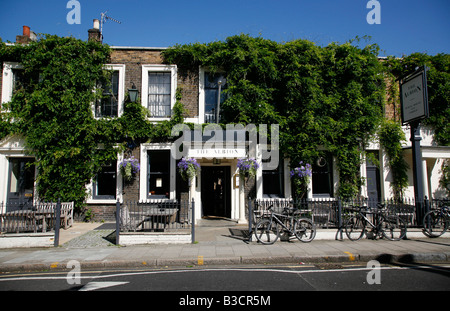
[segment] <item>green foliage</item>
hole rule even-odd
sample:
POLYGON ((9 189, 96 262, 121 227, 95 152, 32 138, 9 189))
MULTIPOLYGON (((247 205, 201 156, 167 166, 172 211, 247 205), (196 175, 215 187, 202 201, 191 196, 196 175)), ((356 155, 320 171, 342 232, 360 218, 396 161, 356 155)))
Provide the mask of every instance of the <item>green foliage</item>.
MULTIPOLYGON (((428 84, 431 117, 426 121, 436 129, 435 140, 444 145, 449 145, 449 55, 430 56, 422 54, 414 54, 401 60, 389 59, 381 65, 377 57, 379 47, 371 45, 361 48, 351 42, 320 47, 307 40, 296 40, 284 43, 239 34, 225 40, 204 44, 178 45, 162 52, 166 63, 176 64, 183 70, 198 72, 198 67, 203 66, 214 72, 221 70, 227 72, 227 98, 221 108, 224 123, 280 124, 280 150, 296 164, 301 160, 312 163, 326 150, 331 151, 337 160, 340 179, 339 196, 346 197, 357 194, 360 185, 359 166, 364 143, 374 135, 382 122, 385 97, 385 74, 399 76, 424 63, 429 67, 428 84)), ((139 103, 125 103, 123 116, 116 118, 94 119, 91 106, 103 94, 99 88, 95 93, 96 86, 107 81, 111 73, 103 68, 109 62, 110 50, 106 45, 69 38, 46 35, 27 45, 6 45, 0 41, 0 61, 15 61, 21 63, 25 72, 23 84, 14 94, 8 106, 10 113, 2 112, 0 120, 0 137, 17 133, 25 137, 28 154, 35 155, 38 172, 37 189, 41 198, 51 200, 75 201, 78 208, 82 207, 86 197, 86 186, 104 164, 117 158, 117 152, 138 146, 143 142, 166 142, 174 139, 171 135, 172 126, 183 123, 184 110, 180 90, 178 90, 171 120, 154 123, 149 120, 147 110, 139 103)), ((401 161, 401 135, 398 126, 385 121, 379 134, 388 153, 391 167, 400 173, 394 177, 395 193, 401 193, 405 183, 406 168, 401 161)))
POLYGON ((22 85, 14 94, 8 108, 10 112, 2 115, 12 121, 11 132, 25 136, 27 152, 35 156, 38 173, 37 188, 41 199, 52 200, 76 201, 78 209, 86 196, 86 185, 98 170, 102 163, 117 158, 110 142, 101 140, 103 135, 97 131, 99 127, 93 117, 91 103, 95 102, 98 94, 93 92, 97 82, 106 79, 107 75, 103 68, 109 57, 109 48, 98 43, 47 35, 27 45, 1 46, 0 59, 20 62, 24 71, 22 85), (98 145, 104 142, 104 148, 98 151, 98 145))
POLYGON ((388 160, 388 165, 392 174, 392 178, 391 187, 396 198, 402 198, 405 190, 408 185, 408 174, 407 176, 408 165, 404 160, 402 144, 401 143, 406 140, 405 135, 399 123, 395 122, 396 121, 385 120, 382 124, 378 133, 380 143, 386 152, 388 160))
POLYGON ((338 160, 341 184, 339 194, 343 196, 350 196, 357 193, 359 182, 360 141, 374 134, 382 118, 384 90, 384 82, 380 73, 383 69, 377 58, 377 47, 373 45, 361 49, 348 42, 342 45, 334 44, 322 48, 307 40, 296 40, 285 43, 279 43, 258 37, 254 38, 244 35, 229 37, 223 42, 216 42, 205 44, 178 45, 163 52, 166 63, 174 63, 186 69, 197 70, 198 66, 208 67, 212 71, 224 70, 227 74, 227 98, 221 107, 223 112, 224 123, 280 124, 280 134, 281 152, 291 158, 291 163, 298 163, 301 159, 312 163, 320 154, 320 149, 326 148, 334 153, 338 160))
POLYGON ((384 65, 394 76, 398 78, 413 72, 418 67, 425 65, 429 68, 427 75, 428 96, 430 117, 423 124, 430 126, 435 130, 434 139, 439 145, 450 146, 450 127, 449 123, 450 117, 450 54, 439 54, 432 56, 421 53, 415 53, 400 59, 396 58, 389 58, 384 65))
POLYGON ((37 188, 40 199, 49 200, 75 201, 77 210, 81 211, 87 196, 86 186, 101 168, 104 164, 117 159, 117 153, 128 148, 134 148, 142 142, 151 141, 167 141, 173 124, 183 122, 183 109, 178 92, 172 120, 154 124, 148 120, 148 111, 139 103, 125 103, 124 112, 120 118, 110 118, 94 119, 92 106, 103 93, 97 86, 104 85, 109 81, 111 72, 105 69, 105 64, 109 62, 110 50, 108 46, 95 42, 87 42, 71 38, 61 38, 50 35, 46 35, 27 45, 14 45, 10 46, 0 43, 0 61, 14 61, 22 64, 24 72, 21 87, 14 92, 12 99, 4 108, 0 122, 0 136, 4 137, 9 134, 19 134, 25 138, 27 153, 36 157, 35 165, 38 171, 37 188))

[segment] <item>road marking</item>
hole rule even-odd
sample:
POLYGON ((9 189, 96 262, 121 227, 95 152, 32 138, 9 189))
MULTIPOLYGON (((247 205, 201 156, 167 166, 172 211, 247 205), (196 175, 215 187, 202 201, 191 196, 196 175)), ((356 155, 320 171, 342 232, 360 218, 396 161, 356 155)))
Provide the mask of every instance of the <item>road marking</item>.
POLYGON ((91 291, 99 289, 105 288, 122 285, 127 284, 130 282, 89 282, 83 287, 78 291, 91 291))
POLYGON ((343 252, 346 253, 349 257, 350 261, 354 261, 355 259, 355 257, 352 253, 348 252, 343 252))
MULTIPOLYGON (((122 273, 115 273, 103 275, 91 276, 93 275, 80 276, 81 279, 102 279, 114 277, 160 274, 169 273, 180 273, 203 272, 225 271, 256 272, 273 272, 293 274, 325 273, 328 272, 341 272, 364 271, 369 271, 373 269, 364 266, 360 267, 322 270, 307 270, 297 271, 293 270, 273 269, 261 268, 263 269, 253 268, 226 268, 190 269, 151 271, 128 272, 122 273)), ((23 277, 0 277, 0 282, 3 281, 44 280, 65 280, 68 278, 65 276, 45 276, 23 277)), ((396 267, 392 266, 383 266, 379 268, 382 270, 405 270, 409 269, 440 270, 450 268, 450 265, 442 265, 441 268, 430 266, 423 266, 413 265, 411 266, 396 267)), ((92 272, 85 272, 87 273, 93 273, 92 272)))

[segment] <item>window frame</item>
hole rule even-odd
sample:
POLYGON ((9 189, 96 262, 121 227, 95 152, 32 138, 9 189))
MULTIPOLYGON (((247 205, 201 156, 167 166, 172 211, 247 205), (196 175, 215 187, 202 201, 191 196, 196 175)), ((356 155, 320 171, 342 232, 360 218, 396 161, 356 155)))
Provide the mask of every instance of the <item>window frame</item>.
POLYGON ((97 104, 95 101, 92 105, 92 110, 94 118, 98 120, 100 119, 117 118, 122 116, 124 111, 125 91, 125 75, 126 65, 122 64, 105 64, 104 69, 108 70, 117 71, 119 72, 118 91, 118 114, 116 117, 104 116, 96 116, 96 108, 97 104))
POLYGON ((148 110, 149 82, 149 73, 170 73, 171 88, 170 101, 170 116, 166 117, 147 117, 151 121, 159 121, 170 120, 173 113, 173 108, 175 104, 176 100, 177 76, 177 65, 146 64, 148 65, 142 65, 142 76, 141 95, 142 93, 141 103, 144 108, 148 110))
MULTIPOLYGON (((205 123, 206 123, 205 117, 206 99, 206 86, 205 75, 206 73, 210 73, 212 71, 207 67, 199 67, 199 112, 198 110, 199 115, 198 120, 200 124, 205 123)), ((222 74, 226 77, 226 72, 222 70, 219 70, 214 73, 218 74, 222 74)), ((225 89, 227 88, 225 87, 226 88, 222 88, 221 93, 225 89)))
MULTIPOLYGON (((311 187, 311 192, 312 198, 334 198, 336 181, 336 174, 335 169, 336 165, 334 156, 329 152, 325 152, 324 154, 318 157, 312 165, 312 174, 310 183, 311 187), (321 176, 327 176, 322 178, 327 178, 328 188, 329 186, 329 192, 315 192, 316 188, 315 190, 314 182, 321 178, 321 176), (318 162, 320 158, 324 158, 326 161, 325 165, 327 166, 326 173, 318 171, 318 162)), ((323 184, 323 182, 320 183, 323 184)))
MULTIPOLYGON (((278 165, 277 169, 273 170, 266 170, 262 169, 262 177, 261 175, 262 181, 262 192, 263 198, 285 198, 286 194, 286 188, 285 177, 286 173, 285 168, 285 162, 283 158, 281 158, 278 165), (278 194, 274 193, 264 193, 265 184, 264 179, 265 174, 266 176, 270 175, 277 176, 279 177, 277 179, 279 183, 278 186, 280 191, 278 194)), ((269 161, 263 160, 262 160, 263 163, 269 161)), ((268 182, 268 180, 266 177, 266 182, 268 182)))
POLYGON ((118 200, 121 204, 123 201, 123 177, 120 168, 120 164, 123 160, 123 153, 121 152, 117 154, 116 167, 116 195, 114 199, 110 198, 105 198, 101 196, 97 196, 95 193, 95 184, 97 175, 93 177, 87 187, 88 193, 89 191, 89 196, 86 201, 87 204, 109 204, 116 203, 118 200))
POLYGON ((11 101, 13 95, 14 81, 13 70, 22 69, 23 69, 23 67, 20 63, 16 62, 8 62, 4 61, 3 64, 2 85, 2 93, 1 104, 7 103, 11 101))
POLYGON ((175 200, 176 196, 176 159, 171 155, 171 151, 172 143, 146 143, 140 145, 140 170, 139 201, 142 202, 147 202, 162 201, 175 200), (148 182, 148 177, 149 173, 148 170, 149 166, 148 151, 157 151, 159 150, 169 151, 169 165, 170 169, 169 173, 170 179, 169 194, 169 198, 164 199, 158 198, 151 198, 148 194, 149 187, 148 182))
MULTIPOLYGON (((117 160, 111 161, 111 167, 115 167, 116 180, 116 184, 114 197, 112 197, 108 195, 100 195, 97 193, 98 187, 98 174, 93 178, 92 183, 92 199, 97 200, 112 200, 116 201, 117 197, 117 181, 119 168, 117 164, 117 160), (115 165, 114 164, 115 161, 115 165)), ((106 166, 102 166, 102 170, 104 167, 108 167, 106 166)))

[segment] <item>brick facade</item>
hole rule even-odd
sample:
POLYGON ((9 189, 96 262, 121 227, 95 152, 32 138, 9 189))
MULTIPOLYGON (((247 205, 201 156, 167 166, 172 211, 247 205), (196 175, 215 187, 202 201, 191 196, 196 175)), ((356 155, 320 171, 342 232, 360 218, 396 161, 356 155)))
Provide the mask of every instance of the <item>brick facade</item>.
MULTIPOLYGON (((125 89, 132 88, 133 82, 138 90, 142 90, 142 65, 155 64, 163 64, 163 59, 161 55, 162 48, 142 48, 112 47, 111 64, 123 64, 126 66, 125 79, 125 89)), ((177 77, 177 86, 179 90, 181 90, 182 99, 181 100, 186 110, 184 117, 194 117, 198 116, 199 84, 198 72, 189 72, 178 68, 177 77)))

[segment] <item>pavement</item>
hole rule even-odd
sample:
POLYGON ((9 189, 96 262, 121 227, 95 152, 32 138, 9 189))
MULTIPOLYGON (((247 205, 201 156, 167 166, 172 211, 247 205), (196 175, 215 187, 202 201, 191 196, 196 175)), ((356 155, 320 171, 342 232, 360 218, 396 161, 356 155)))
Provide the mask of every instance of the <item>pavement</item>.
POLYGON ((48 248, 0 249, 0 272, 52 270, 70 270, 74 263, 80 265, 81 269, 114 268, 129 268, 222 265, 269 264, 297 264, 339 262, 367 262, 371 260, 377 260, 383 263, 396 262, 412 263, 450 262, 450 232, 439 238, 427 238, 417 229, 408 230, 407 239, 402 241, 372 240, 364 238, 359 241, 349 241, 343 233, 343 240, 335 240, 336 229, 320 229, 312 242, 306 244, 296 240, 286 241, 278 241, 272 245, 262 245, 254 241, 249 241, 242 235, 247 228, 231 222, 224 221, 220 222, 202 222, 196 229, 196 242, 192 244, 179 244, 124 246, 114 245, 115 228, 113 223, 76 223, 68 230, 60 230, 60 247, 48 248))

